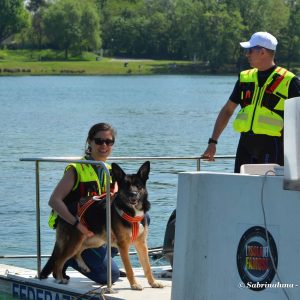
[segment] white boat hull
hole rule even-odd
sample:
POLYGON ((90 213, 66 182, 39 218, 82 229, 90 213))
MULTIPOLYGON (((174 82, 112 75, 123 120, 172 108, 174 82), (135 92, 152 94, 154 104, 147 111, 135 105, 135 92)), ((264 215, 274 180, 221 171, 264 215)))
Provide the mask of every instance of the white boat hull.
POLYGON ((285 293, 292 299, 300 299, 300 279, 299 275, 300 263, 299 257, 300 249, 300 237, 299 233, 300 223, 299 215, 300 209, 300 191, 288 191, 283 189, 284 176, 271 176, 247 175, 205 172, 179 173, 178 194, 173 275, 172 300, 192 299, 203 300, 279 300, 288 299, 285 293), (266 228, 269 234, 269 241, 266 240, 266 228), (272 256, 277 267, 273 267, 272 256), (279 277, 275 274, 277 269, 279 277))

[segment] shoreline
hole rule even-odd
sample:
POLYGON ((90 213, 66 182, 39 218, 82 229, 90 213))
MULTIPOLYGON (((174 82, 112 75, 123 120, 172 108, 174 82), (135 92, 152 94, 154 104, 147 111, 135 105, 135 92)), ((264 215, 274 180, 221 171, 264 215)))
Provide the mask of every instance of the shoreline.
POLYGON ((144 58, 142 59, 105 57, 95 56, 91 59, 71 60, 66 61, 64 60, 46 59, 42 57, 39 59, 22 55, 19 57, 14 56, 10 53, 7 57, 0 57, 0 76, 49 75, 227 75, 238 74, 236 68, 231 65, 226 66, 221 70, 213 72, 207 63, 190 61, 168 60, 159 60, 144 58))
POLYGON ((81 63, 77 62, 66 62, 36 63, 22 63, 18 62, 14 63, 0 63, 0 76, 17 76, 64 75, 230 75, 237 74, 238 71, 231 70, 227 72, 212 72, 206 69, 208 68, 203 68, 201 64, 196 64, 179 62, 165 63, 160 64, 149 61, 131 62, 132 61, 127 62, 113 61, 114 62, 104 64, 88 62, 81 63))
MULTIPOLYGON (((175 60, 168 60, 147 58, 103 57, 91 52, 84 52, 76 56, 70 56, 68 60, 64 60, 61 51, 49 50, 0 50, 0 76, 15 76, 68 75, 168 75, 190 75, 223 76, 237 75, 241 70, 245 70, 249 68, 248 63, 243 63, 238 66, 234 63, 221 65, 217 68, 212 65, 207 61, 175 60)), ((300 68, 296 65, 289 68, 294 74, 299 74, 300 68)), ((278 64, 284 66, 284 62, 278 64)))

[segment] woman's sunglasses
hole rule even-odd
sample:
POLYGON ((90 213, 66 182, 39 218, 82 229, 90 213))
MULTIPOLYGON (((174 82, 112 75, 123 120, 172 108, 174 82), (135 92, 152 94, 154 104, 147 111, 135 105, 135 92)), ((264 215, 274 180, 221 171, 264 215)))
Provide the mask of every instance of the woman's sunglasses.
POLYGON ((94 140, 95 144, 99 145, 103 145, 106 144, 108 146, 112 146, 114 144, 114 140, 108 139, 96 138, 92 139, 94 140))

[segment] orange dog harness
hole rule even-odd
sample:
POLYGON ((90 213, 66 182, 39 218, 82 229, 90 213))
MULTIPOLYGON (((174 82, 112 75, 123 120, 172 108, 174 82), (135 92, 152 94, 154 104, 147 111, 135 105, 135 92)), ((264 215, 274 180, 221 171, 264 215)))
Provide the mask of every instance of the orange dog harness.
POLYGON ((131 223, 132 227, 132 237, 131 242, 133 242, 137 239, 139 232, 139 231, 140 222, 143 220, 144 216, 145 215, 141 216, 132 217, 124 212, 124 211, 120 209, 115 206, 115 208, 118 213, 122 218, 130 223, 131 223))
MULTIPOLYGON (((85 219, 85 213, 89 207, 97 201, 106 199, 106 192, 98 197, 97 196, 97 200, 94 199, 94 197, 84 201, 79 201, 77 207, 77 214, 80 224, 81 222, 84 226, 88 227, 88 225, 85 219)), ((132 225, 132 237, 131 242, 134 242, 137 238, 139 233, 139 229, 140 223, 144 218, 144 216, 145 215, 141 216, 132 217, 124 212, 124 211, 120 209, 115 206, 116 210, 121 217, 132 225)), ((109 194, 112 198, 113 194, 113 193, 109 194)))
MULTIPOLYGON (((85 219, 85 213, 90 206, 96 202, 101 200, 101 201, 105 199, 106 197, 106 193, 104 193, 99 196, 96 196, 91 198, 87 200, 85 199, 81 199, 84 201, 79 201, 77 207, 77 214, 80 224, 81 222, 84 226, 88 227, 88 225, 85 219)), ((110 195, 111 199, 114 194, 111 191, 110 195)))

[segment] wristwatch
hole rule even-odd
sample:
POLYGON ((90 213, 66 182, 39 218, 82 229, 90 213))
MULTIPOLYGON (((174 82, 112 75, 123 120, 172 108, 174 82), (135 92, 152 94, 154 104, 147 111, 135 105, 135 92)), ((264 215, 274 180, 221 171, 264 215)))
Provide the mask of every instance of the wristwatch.
POLYGON ((218 141, 211 138, 209 138, 208 143, 209 144, 214 143, 212 144, 217 144, 218 142, 218 141))
POLYGON ((76 220, 73 225, 74 227, 78 227, 76 226, 78 225, 80 221, 77 219, 76 220))

